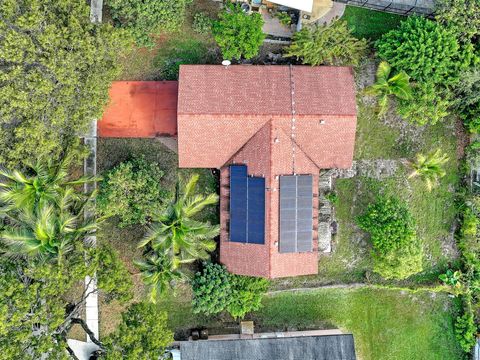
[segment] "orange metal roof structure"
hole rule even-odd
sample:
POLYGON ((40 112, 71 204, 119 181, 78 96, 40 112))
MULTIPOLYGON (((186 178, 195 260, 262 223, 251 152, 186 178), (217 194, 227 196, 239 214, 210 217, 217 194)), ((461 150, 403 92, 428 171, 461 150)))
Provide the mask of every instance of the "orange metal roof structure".
POLYGON ((160 136, 176 136, 177 132, 177 115, 178 81, 118 81, 113 83, 110 92, 110 102, 102 118, 98 123, 98 136, 103 137, 144 138, 160 136))

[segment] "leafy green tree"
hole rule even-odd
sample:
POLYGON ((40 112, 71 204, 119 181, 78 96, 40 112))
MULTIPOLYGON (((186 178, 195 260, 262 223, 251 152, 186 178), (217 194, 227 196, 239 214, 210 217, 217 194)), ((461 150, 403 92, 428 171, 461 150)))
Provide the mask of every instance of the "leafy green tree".
POLYGON ((195 313, 202 313, 206 315, 213 315, 225 310, 231 300, 232 287, 231 282, 232 277, 225 267, 219 264, 205 263, 202 272, 197 272, 192 282, 192 287, 194 295, 192 303, 193 311, 195 313))
POLYGON ((261 307, 261 301, 268 288, 268 282, 266 279, 230 274, 224 266, 217 264, 208 263, 204 265, 203 271, 196 274, 192 282, 192 288, 194 295, 192 303, 194 313, 203 313, 207 315, 212 315, 225 310, 235 319, 244 317, 247 313, 257 310, 261 307))
POLYGON ((166 200, 169 196, 169 192, 162 188, 161 183, 164 173, 156 163, 151 163, 142 158, 137 158, 132 160, 121 163, 106 174, 103 180, 100 184, 99 194, 97 200, 97 209, 102 215, 109 216, 118 216, 120 220, 119 227, 126 227, 131 225, 140 224, 144 225, 149 222, 153 215, 164 209, 166 200))
POLYGON ((106 250, 108 254, 102 254, 105 248, 86 248, 81 242, 69 259, 60 265, 53 263, 42 263, 18 261, 13 262, 8 259, 0 258, 0 305, 0 351, 4 360, 35 360, 43 358, 54 359, 70 359, 67 353, 72 351, 66 342, 68 333, 74 324, 79 324, 96 344, 103 347, 102 343, 95 337, 82 318, 82 313, 86 297, 93 293, 85 291, 78 293, 79 285, 88 274, 91 278, 96 272, 98 289, 92 292, 97 293, 100 289, 109 301, 115 299, 122 301, 131 299, 132 281, 123 263, 114 260, 109 262, 110 267, 106 269, 98 259, 106 259, 111 250, 106 250), (122 284, 117 283, 122 278, 122 284))
POLYGON ((409 81, 409 76, 403 71, 391 76, 392 68, 386 61, 382 61, 377 68, 376 79, 376 83, 365 89, 366 94, 378 96, 379 116, 384 114, 388 111, 390 97, 394 97, 399 99, 408 100, 412 100, 412 88, 409 81))
POLYGON ((462 38, 466 40, 469 40, 475 36, 480 34, 480 0, 435 0, 435 6, 436 20, 450 26, 459 33, 462 38))
POLYGON ((136 303, 131 305, 126 312, 122 314, 122 321, 117 329, 105 339, 105 350, 99 359, 113 360, 124 359, 147 360, 157 360, 163 354, 165 350, 174 340, 172 331, 167 328, 167 314, 151 303, 136 303))
POLYGON ((465 353, 471 353, 472 349, 475 345, 477 341, 476 334, 478 329, 476 323, 475 325, 474 313, 471 302, 471 295, 467 295, 467 298, 464 299, 464 311, 463 315, 457 317, 455 323, 455 336, 461 347, 465 353))
POLYGON ((437 150, 426 155, 419 153, 416 156, 416 160, 410 164, 413 170, 409 176, 409 178, 420 177, 425 183, 429 192, 430 191, 439 184, 439 179, 445 176, 446 172, 444 168, 445 163, 448 162, 449 158, 446 154, 442 154, 441 150, 437 148, 437 150))
POLYGON ((133 36, 139 46, 153 47, 155 44, 155 40, 153 36, 162 32, 170 32, 178 30, 183 23, 185 17, 186 7, 192 0, 179 0, 175 1, 165 0, 107 0, 105 4, 109 11, 116 25, 129 31, 133 36))
POLYGON ((92 119, 100 118, 104 107, 108 101, 108 91, 112 80, 116 78, 120 70, 118 59, 125 51, 128 39, 123 32, 115 29, 109 24, 91 24, 89 16, 89 7, 86 1, 70 0, 5 0, 0 3, 0 152, 0 163, 13 168, 19 163, 31 161, 42 156, 57 158, 65 147, 73 142, 78 145, 78 134, 86 131, 92 119))
POLYGON ((455 30, 423 17, 411 16, 400 24, 399 28, 392 30, 384 35, 376 43, 379 58, 388 62, 396 71, 405 71, 415 80, 421 82, 430 82, 445 85, 455 83, 458 79, 461 71, 478 62, 473 44, 459 41, 455 30))
POLYGON ((219 233, 219 226, 193 219, 207 206, 218 203, 218 194, 203 195, 194 193, 199 176, 195 175, 190 178, 182 193, 177 185, 175 199, 167 208, 163 213, 154 216, 154 223, 150 226, 146 235, 139 245, 139 247, 149 246, 155 251, 168 249, 173 262, 176 266, 179 262, 192 262, 198 259, 207 259, 210 252, 214 250, 216 246, 214 239, 219 233))
POLYGON ((160 249, 149 253, 141 260, 134 261, 134 264, 137 266, 141 273, 142 281, 150 288, 149 298, 152 303, 156 303, 159 297, 167 293, 167 291, 171 289, 172 284, 182 280, 184 276, 183 275, 179 268, 181 261, 174 261, 169 254, 169 249, 164 250, 160 249))
POLYGON ((416 235, 415 224, 406 204, 394 197, 379 196, 376 201, 368 206, 366 212, 357 218, 357 223, 360 228, 366 231, 370 234, 373 247, 372 255, 374 262, 374 271, 378 273, 385 278, 403 279, 421 271, 422 267, 423 252, 421 244, 416 235))
POLYGON ((404 119, 411 123, 419 125, 424 125, 429 124, 433 125, 440 121, 449 115, 449 108, 451 107, 451 103, 449 93, 441 89, 430 82, 417 84, 414 88, 412 98, 409 100, 401 100, 397 108, 398 114, 404 119))
POLYGON ((264 22, 260 14, 256 13, 248 14, 243 11, 239 5, 231 5, 219 14, 219 19, 213 22, 212 29, 213 35, 222 52, 224 59, 240 59, 242 58, 249 59, 257 55, 265 37, 262 28, 264 22))
POLYGON ((367 50, 367 42, 365 39, 359 40, 353 36, 345 21, 336 21, 328 25, 317 25, 303 28, 302 30, 294 34, 292 44, 287 49, 285 55, 295 57, 302 60, 303 64, 316 65, 344 65, 357 66, 365 55, 367 50))

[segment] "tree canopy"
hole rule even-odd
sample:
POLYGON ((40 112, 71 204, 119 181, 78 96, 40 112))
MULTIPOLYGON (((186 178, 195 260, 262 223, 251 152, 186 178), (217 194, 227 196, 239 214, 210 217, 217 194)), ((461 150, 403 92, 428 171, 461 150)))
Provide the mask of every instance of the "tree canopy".
POLYGON ((257 55, 260 47, 265 39, 265 35, 262 30, 263 20, 259 13, 248 14, 243 11, 240 6, 232 6, 227 7, 219 16, 219 20, 213 23, 212 29, 215 40, 218 44, 222 52, 224 59, 236 59, 238 60, 242 58, 249 59, 257 55))
POLYGON ((12 167, 21 162, 30 161, 44 155, 55 157, 79 134, 85 132, 92 120, 100 117, 108 99, 108 91, 112 80, 117 76, 119 69, 118 56, 123 53, 128 39, 123 31, 118 30, 107 24, 91 24, 89 16, 89 7, 85 1, 69 0, 5 0, 0 3, 0 163, 8 164, 12 167))

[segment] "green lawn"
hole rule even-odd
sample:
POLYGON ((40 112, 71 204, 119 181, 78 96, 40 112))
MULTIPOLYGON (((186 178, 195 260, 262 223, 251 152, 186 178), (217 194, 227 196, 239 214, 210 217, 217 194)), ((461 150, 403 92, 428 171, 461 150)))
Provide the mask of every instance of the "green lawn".
POLYGON ((359 38, 366 38, 373 41, 378 39, 383 34, 397 27, 401 21, 407 18, 404 16, 376 11, 368 9, 351 6, 347 6, 344 14, 341 18, 347 21, 349 27, 353 29, 353 34, 359 38))
MULTIPOLYGON (((384 360, 439 359, 445 360, 462 358, 454 337, 453 326, 453 318, 456 307, 446 295, 419 293, 413 295, 391 290, 377 290, 365 288, 356 290, 342 289, 326 289, 303 293, 285 293, 268 296, 263 301, 264 307, 249 317, 255 321, 256 331, 294 330, 339 328, 345 332, 354 334, 358 358, 365 360, 384 360)), ((191 313, 190 298, 189 293, 181 293, 175 298, 170 298, 159 303, 159 309, 168 311, 170 327, 177 329, 177 336, 186 336, 191 327, 207 326, 211 333, 238 331, 238 325, 230 318, 226 316, 212 317, 208 319, 191 313)))

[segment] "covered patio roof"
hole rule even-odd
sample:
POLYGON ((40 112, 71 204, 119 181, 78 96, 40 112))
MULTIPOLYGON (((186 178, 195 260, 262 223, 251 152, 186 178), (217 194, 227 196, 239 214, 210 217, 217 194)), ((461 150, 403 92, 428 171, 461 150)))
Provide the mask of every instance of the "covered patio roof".
POLYGON ((286 6, 293 9, 296 9, 307 12, 312 12, 313 6, 313 0, 270 0, 270 2, 281 5, 286 6))

